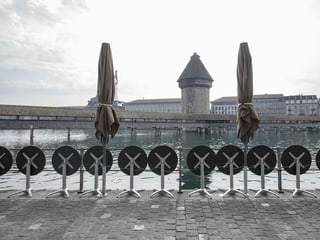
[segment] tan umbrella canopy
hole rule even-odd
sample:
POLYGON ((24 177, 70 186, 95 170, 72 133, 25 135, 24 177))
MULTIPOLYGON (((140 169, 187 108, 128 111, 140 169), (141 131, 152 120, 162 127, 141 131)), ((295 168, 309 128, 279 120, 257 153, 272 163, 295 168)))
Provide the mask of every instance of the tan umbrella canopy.
POLYGON ((248 45, 248 43, 244 42, 240 44, 238 55, 237 75, 237 79, 238 103, 239 103, 238 110, 238 117, 237 121, 238 127, 238 136, 244 144, 244 193, 247 197, 248 193, 248 173, 247 160, 248 142, 250 137, 252 138, 256 131, 259 126, 259 120, 256 112, 252 103, 253 93, 253 83, 252 64, 252 60, 248 45))
POLYGON ((99 103, 97 110, 95 125, 96 129, 96 137, 103 142, 108 142, 109 136, 114 137, 120 125, 117 117, 116 113, 112 107, 112 104, 114 100, 115 91, 113 63, 111 49, 109 43, 102 43, 99 60, 98 69, 98 74, 97 95, 99 103))
POLYGON ((238 56, 237 74, 237 78, 238 86, 237 84, 238 96, 238 101, 239 105, 238 110, 238 117, 237 121, 238 125, 238 137, 243 141, 248 142, 249 138, 254 136, 256 131, 259 126, 259 120, 256 112, 252 103, 253 91, 253 83, 252 64, 252 60, 248 45, 248 43, 244 42, 240 44, 238 56))
POLYGON ((97 95, 99 103, 97 110, 96 119, 95 123, 96 131, 95 135, 102 143, 103 152, 103 156, 102 181, 103 179, 102 188, 102 194, 104 197, 106 190, 106 144, 109 140, 109 136, 114 137, 120 125, 117 117, 116 113, 112 107, 112 104, 114 100, 115 90, 114 77, 114 73, 112 55, 111 51, 110 44, 106 43, 102 43, 99 60, 98 69, 98 74, 97 95))

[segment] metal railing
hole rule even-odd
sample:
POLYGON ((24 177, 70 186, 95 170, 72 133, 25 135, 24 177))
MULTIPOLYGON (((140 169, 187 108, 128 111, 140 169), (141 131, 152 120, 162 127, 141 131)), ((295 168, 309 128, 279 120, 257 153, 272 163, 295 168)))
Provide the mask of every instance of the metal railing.
MULTIPOLYGON (((178 158, 178 162, 177 166, 173 172, 178 173, 178 192, 182 192, 182 186, 183 182, 182 177, 185 173, 192 171, 185 165, 185 157, 192 148, 187 148, 180 147, 173 149, 176 153, 178 158)), ((277 182, 278 184, 277 189, 278 193, 283 191, 282 182, 283 182, 282 178, 284 169, 287 166, 282 166, 281 159, 281 155, 284 149, 282 148, 272 148, 277 156, 277 162, 276 167, 271 170, 277 171, 277 182)), ((75 150, 79 152, 82 161, 79 170, 77 171, 79 174, 79 192, 84 192, 84 175, 85 169, 83 163, 83 159, 85 152, 89 149, 80 148, 75 150)), ((112 147, 107 149, 112 153, 113 159, 113 167, 115 163, 116 165, 118 160, 117 156, 123 148, 116 148, 112 147)), ((40 149, 45 153, 47 161, 52 159, 53 152, 57 149, 49 148, 40 149)), ((319 171, 314 165, 314 159, 308 167, 308 172, 319 171)), ((55 171, 51 165, 46 164, 46 166, 42 171, 55 172, 55 171)), ((14 160, 17 154, 20 149, 8 149, 12 154, 14 160)), ((110 169, 110 172, 122 172, 123 170, 118 166, 110 169)), ((14 163, 12 167, 9 171, 16 173, 18 170, 14 163)), ((155 170, 148 167, 144 169, 144 172, 151 172, 155 170)), ((151 148, 149 149, 144 149, 147 155, 153 149, 151 148)), ((221 172, 220 170, 216 168, 212 171, 212 175, 216 172, 221 172)), ((317 148, 307 149, 313 151, 319 150, 317 148)), ((219 150, 217 149, 213 149, 215 153, 219 150)), ((269 170, 266 166, 265 170, 269 170)), ((237 170, 236 166, 234 169, 237 170)))
MULTIPOLYGON (((184 165, 186 153, 190 151, 192 148, 177 147, 173 150, 176 152, 178 159, 178 164, 174 171, 174 172, 178 174, 178 192, 182 192, 183 179, 183 175, 191 170, 184 165)), ((283 172, 287 166, 283 166, 281 162, 281 157, 283 152, 285 148, 275 147, 277 148, 272 148, 276 155, 277 162, 276 167, 271 170, 277 171, 277 192, 283 192, 282 181, 283 172)), ((79 192, 84 192, 84 173, 85 171, 83 163, 84 154, 89 149, 80 148, 76 149, 79 153, 81 157, 81 164, 79 170, 79 192)), ((50 148, 42 149, 45 153, 47 159, 52 159, 52 153, 57 149, 50 148)), ((109 148, 113 156, 114 163, 117 159, 117 154, 124 148, 109 148)), ((34 135, 33 128, 31 125, 30 130, 30 145, 34 145, 34 135)), ((311 168, 307 171, 320 171, 315 167, 311 167, 314 165, 314 161, 311 161, 311 164, 305 167, 311 168)), ((113 172, 120 172, 124 170, 119 167, 115 168, 111 168, 110 171, 113 172)), ((9 149, 13 154, 15 160, 16 153, 21 149, 9 149)), ((44 171, 54 172, 54 168, 46 167, 45 166, 44 171)), ((308 150, 311 152, 317 152, 319 148, 309 148, 308 150)), ((67 133, 67 138, 69 144, 70 142, 70 127, 67 133)), ((152 172, 154 169, 147 168, 143 170, 147 172, 152 172)), ((16 172, 19 170, 15 167, 9 170, 16 172)), ((153 149, 151 148, 149 149, 144 149, 145 152, 148 153, 153 149)), ((219 169, 215 169, 211 172, 220 172, 219 169)), ((218 149, 212 149, 217 153, 218 149)), ((312 156, 312 159, 315 159, 315 156, 312 156)), ((264 168, 267 170, 269 168, 264 168)))

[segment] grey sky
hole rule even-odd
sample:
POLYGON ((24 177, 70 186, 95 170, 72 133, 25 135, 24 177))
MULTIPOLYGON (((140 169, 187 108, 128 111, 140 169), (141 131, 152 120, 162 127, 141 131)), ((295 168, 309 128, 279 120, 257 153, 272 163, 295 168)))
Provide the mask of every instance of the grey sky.
POLYGON ((114 60, 114 67, 118 72, 119 81, 118 94, 120 100, 127 101, 144 98, 180 98, 180 90, 176 82, 193 53, 197 53, 214 80, 210 95, 211 100, 224 96, 236 96, 236 67, 239 44, 244 41, 248 41, 253 61, 254 87, 254 94, 274 93, 293 94, 315 94, 320 96, 320 0, 227 0, 223 1, 211 0, 108 0, 104 1, 94 0, 45 0, 1 0, 0 5, 0 104, 20 104, 58 106, 65 105, 85 105, 88 99, 96 94, 98 56, 102 42, 110 42, 114 60))

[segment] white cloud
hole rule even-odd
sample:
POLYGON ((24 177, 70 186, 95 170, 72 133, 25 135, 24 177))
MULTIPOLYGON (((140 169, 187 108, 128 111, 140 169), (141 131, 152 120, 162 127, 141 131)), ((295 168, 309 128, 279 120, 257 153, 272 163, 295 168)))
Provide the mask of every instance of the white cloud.
MULTIPOLYGON (((55 11, 50 12, 53 8, 43 4, 48 2, 32 1, 9 1, 1 6, 1 18, 5 20, 1 25, 2 30, 0 34, 0 59, 2 71, 1 70, 0 80, 3 86, 26 89, 23 95, 27 95, 36 92, 32 99, 37 95, 44 97, 48 95, 53 95, 56 91, 58 96, 61 90, 66 93, 75 91, 80 89, 75 87, 78 76, 77 65, 72 60, 73 56, 69 53, 77 38, 77 33, 72 33, 65 27, 67 22, 74 17, 77 17, 79 13, 86 11, 81 3, 76 9, 74 4, 70 5, 69 0, 67 5, 56 5, 55 11)), ((27 98, 20 98, 17 94, 15 103, 19 103, 24 104, 27 98)), ((41 98, 41 101, 36 101, 34 104, 50 102, 55 102, 50 100, 41 98)), ((63 98, 59 101, 55 100, 57 104, 63 104, 63 98)), ((10 92, 8 89, 2 88, 1 92, 10 92)), ((8 102, 2 96, 1 102, 8 102)))
POLYGON ((81 1, 71 0, 43 1, 30 0, 26 1, 6 0, 0 2, 0 85, 0 103, 24 104, 47 105, 83 105, 96 93, 97 67, 101 42, 111 43, 115 67, 118 71, 119 79, 118 95, 120 100, 130 101, 139 98, 159 98, 180 97, 180 90, 176 82, 193 52, 197 52, 209 72, 215 81, 211 90, 211 99, 236 94, 236 65, 239 42, 248 41, 253 60, 254 72, 254 90, 255 94, 268 93, 298 94, 300 93, 320 95, 317 84, 320 79, 320 27, 320 5, 317 1, 309 0, 256 1, 248 0, 243 1, 235 0, 218 1, 210 0, 197 1, 193 0, 159 1, 138 0, 134 1, 99 0, 81 1))

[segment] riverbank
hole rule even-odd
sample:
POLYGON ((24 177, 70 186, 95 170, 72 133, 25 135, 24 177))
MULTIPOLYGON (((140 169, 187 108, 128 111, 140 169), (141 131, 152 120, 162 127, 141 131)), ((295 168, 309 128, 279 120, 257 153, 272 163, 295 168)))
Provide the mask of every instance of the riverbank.
MULTIPOLYGON (((176 130, 178 135, 184 131, 188 131, 208 134, 217 131, 224 131, 230 129, 236 128, 236 115, 200 114, 189 114, 166 112, 141 112, 117 110, 117 115, 120 122, 120 129, 131 129, 134 136, 141 130, 152 129, 159 135, 166 130, 176 130)), ((0 105, 0 129, 30 129, 31 126, 36 129, 93 129, 95 120, 96 108, 72 107, 46 107, 34 106, 12 105, 0 105)), ((306 130, 319 131, 320 127, 320 116, 263 115, 259 116, 261 130, 276 129, 280 131, 287 130, 306 130)))

